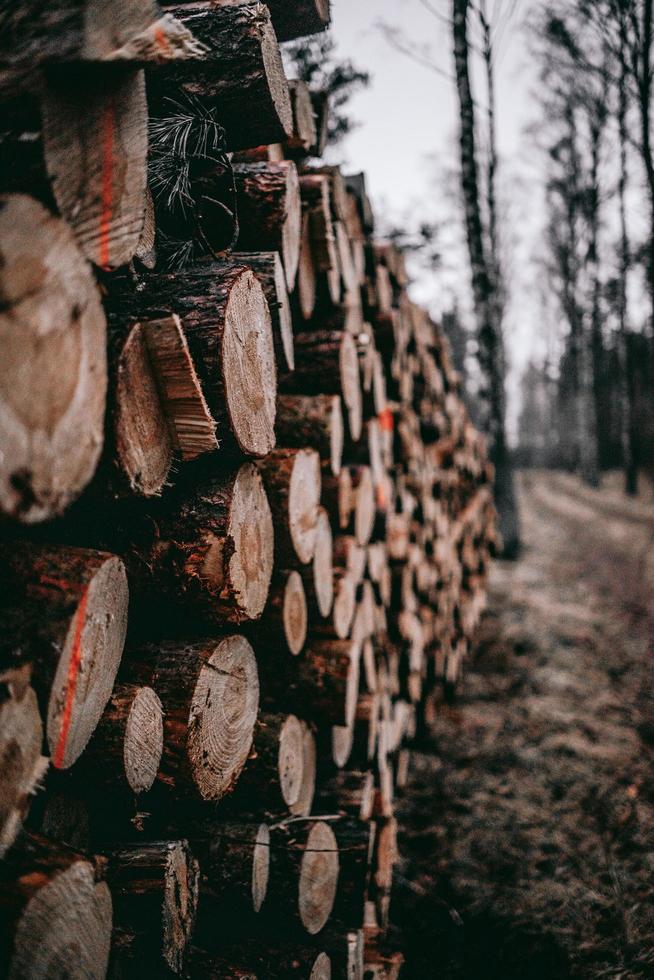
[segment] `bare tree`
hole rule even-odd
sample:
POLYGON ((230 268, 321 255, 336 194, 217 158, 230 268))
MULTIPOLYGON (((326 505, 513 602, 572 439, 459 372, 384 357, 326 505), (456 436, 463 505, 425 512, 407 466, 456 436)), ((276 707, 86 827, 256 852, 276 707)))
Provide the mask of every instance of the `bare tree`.
MULTIPOLYGON (((483 221, 476 147, 475 110, 470 81, 468 15, 472 7, 470 0, 452 0, 452 28, 456 81, 460 114, 460 166, 467 241, 472 277, 473 300, 477 324, 478 356, 486 387, 487 423, 491 458, 495 467, 495 495, 506 556, 513 556, 518 552, 520 543, 519 522, 512 465, 506 434, 505 361, 502 329, 501 296, 498 278, 499 265, 483 221)), ((492 52, 487 63, 492 73, 492 52)), ((492 178, 494 196, 495 175, 493 171, 492 178)), ((494 95, 491 87, 489 98, 494 95)), ((494 121, 494 111, 490 118, 494 121)))

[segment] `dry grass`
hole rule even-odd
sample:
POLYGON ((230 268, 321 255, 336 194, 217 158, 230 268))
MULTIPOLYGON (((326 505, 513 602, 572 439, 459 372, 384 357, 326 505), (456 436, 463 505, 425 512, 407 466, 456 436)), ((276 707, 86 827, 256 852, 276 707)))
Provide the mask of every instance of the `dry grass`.
POLYGON ((621 514, 618 497, 609 489, 591 497, 570 481, 540 473, 523 484, 522 505, 527 547, 521 562, 497 566, 493 574, 491 612, 484 622, 476 661, 470 666, 456 707, 444 708, 414 762, 412 782, 401 808, 403 865, 393 913, 407 954, 406 977, 425 978, 654 978, 654 591, 651 570, 654 549, 646 546, 654 527, 654 509, 621 514))

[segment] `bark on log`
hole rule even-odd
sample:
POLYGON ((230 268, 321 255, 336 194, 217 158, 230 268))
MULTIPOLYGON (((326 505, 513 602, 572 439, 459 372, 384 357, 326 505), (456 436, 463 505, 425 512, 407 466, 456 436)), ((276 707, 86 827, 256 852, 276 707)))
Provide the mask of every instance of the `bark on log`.
POLYGON ((0 384, 0 510, 26 524, 44 520, 62 512, 91 479, 102 448, 107 377, 105 320, 96 285, 67 225, 30 198, 18 195, 0 198, 0 293, 7 298, 0 313, 0 358, 3 368, 0 384))
POLYGON ((269 876, 270 846, 270 833, 267 824, 258 822, 250 823, 217 822, 212 818, 199 827, 191 827, 194 846, 201 861, 202 874, 201 894, 215 900, 209 907, 212 918, 215 902, 220 903, 221 912, 229 920, 235 915, 242 914, 246 916, 260 912, 267 895, 269 876))
POLYGON ((299 181, 295 165, 291 160, 277 163, 238 164, 234 166, 239 222, 238 246, 241 251, 265 250, 278 252, 282 259, 289 293, 294 288, 298 265, 301 234, 301 205, 299 181))
POLYGON ((292 133, 293 120, 289 94, 278 45, 267 7, 258 1, 222 6, 219 11, 203 4, 169 7, 181 22, 207 50, 201 57, 191 61, 153 70, 149 83, 149 99, 153 105, 160 105, 165 96, 181 94, 215 109, 217 117, 226 131, 228 149, 235 150, 283 141, 292 133))
POLYGON ((28 665, 46 722, 46 736, 55 768, 67 768, 77 759, 88 742, 110 697, 123 648, 127 623, 128 588, 123 562, 115 556, 90 550, 22 544, 6 545, 0 563, 2 640, 0 646, 0 674, 6 684, 28 665))
POLYGON ((253 638, 253 644, 256 651, 268 654, 286 656, 290 654, 296 657, 303 649, 307 634, 308 616, 306 596, 301 574, 296 570, 278 570, 275 573, 264 612, 260 620, 250 628, 249 632, 253 638))
POLYGON ((179 315, 210 412, 218 424, 218 437, 232 443, 245 455, 262 456, 274 447, 276 375, 271 319, 262 286, 251 270, 231 264, 208 262, 181 273, 146 275, 136 283, 126 279, 113 285, 107 303, 111 321, 121 330, 126 322, 179 315))
POLYGON ((290 808, 292 815, 299 817, 308 816, 311 812, 315 794, 317 775, 317 750, 316 741, 313 730, 304 720, 302 724, 303 730, 303 776, 299 795, 297 800, 290 808))
POLYGON ((272 452, 257 464, 269 499, 275 526, 275 556, 277 565, 283 568, 296 561, 307 565, 312 559, 315 551, 317 522, 321 488, 320 461, 317 452, 307 449, 280 449, 272 452))
POLYGON ((250 267, 262 284, 271 315, 276 357, 276 361, 280 370, 294 370, 294 349, 292 317, 284 271, 279 252, 261 252, 244 252, 232 253, 231 257, 236 263, 250 267))
POLYGON ((151 0, 140 0, 131 4, 102 3, 97 0, 67 0, 55 9, 36 0, 25 0, 0 13, 0 91, 3 97, 24 90, 38 90, 40 79, 39 69, 67 63, 100 62, 117 64, 144 65, 197 56, 201 51, 191 33, 170 15, 161 16, 158 6, 151 0))
POLYGON ((292 374, 286 373, 280 377, 280 390, 285 393, 312 394, 318 391, 327 394, 341 394, 347 411, 350 433, 355 440, 361 435, 362 417, 362 400, 357 351, 353 337, 348 332, 337 331, 318 331, 300 334, 295 337, 295 370, 292 374))
POLYGON ((376 825, 372 822, 363 822, 355 818, 343 818, 332 825, 338 843, 340 867, 339 882, 334 907, 334 914, 337 920, 344 923, 349 927, 361 928, 364 923, 364 907, 371 870, 376 834, 376 825))
POLYGON ((145 531, 147 539, 134 541, 126 557, 136 590, 156 599, 168 597, 216 623, 238 623, 259 617, 265 607, 273 567, 273 526, 271 512, 259 473, 252 464, 247 463, 231 474, 200 485, 195 493, 185 496, 159 518, 149 522, 145 531))
POLYGON ((107 883, 97 881, 96 868, 79 854, 36 834, 23 834, 0 865, 0 959, 8 968, 8 975, 13 978, 37 978, 67 976, 74 980, 102 980, 106 975, 110 949, 112 922, 112 902, 107 883))
POLYGON ((271 0, 269 6, 273 23, 277 37, 281 42, 324 31, 330 23, 330 0, 296 0, 292 4, 285 0, 271 0))
POLYGON ((280 447, 299 448, 307 446, 317 450, 322 460, 329 460, 331 471, 336 477, 340 471, 343 447, 343 422, 340 398, 336 395, 317 395, 311 396, 279 395, 277 401, 276 428, 277 442, 280 447))
POLYGON ((218 950, 210 952, 194 947, 190 960, 191 975, 200 976, 205 980, 332 980, 331 960, 325 952, 296 945, 281 946, 277 943, 253 943, 248 941, 246 948, 242 942, 237 946, 223 946, 218 950))
POLYGON ((373 812, 374 796, 374 773, 370 770, 363 771, 353 770, 339 770, 328 779, 321 782, 317 802, 317 806, 321 812, 332 814, 338 813, 364 821, 370 820, 373 812))
POLYGON ((278 815, 288 813, 300 798, 304 776, 304 726, 294 714, 274 714, 263 712, 259 717, 255 726, 251 751, 235 792, 227 803, 229 809, 239 813, 278 815))
POLYGON ((278 826, 271 834, 271 868, 270 889, 271 911, 290 921, 297 920, 306 931, 312 935, 319 933, 326 923, 332 911, 337 888, 339 872, 339 858, 337 841, 329 824, 320 821, 304 822, 278 826))
POLYGON ((334 540, 333 557, 334 565, 347 571, 352 577, 355 586, 359 585, 364 578, 367 557, 365 548, 360 545, 354 536, 342 535, 337 535, 334 540))
POLYGON ((95 68, 62 73, 48 79, 41 102, 43 126, 43 148, 45 164, 59 212, 69 223, 84 256, 104 270, 113 270, 129 262, 136 252, 145 222, 147 178, 147 109, 144 73, 95 68))
POLYGON ((158 971, 164 964, 176 974, 180 974, 184 963, 185 949, 194 926, 199 890, 199 867, 185 840, 140 843, 103 852, 102 856, 106 862, 106 878, 111 890, 116 928, 134 935, 136 950, 158 971))
POLYGON ((42 756, 43 728, 35 692, 28 683, 29 673, 25 671, 24 676, 5 679, 0 676, 0 859, 16 839, 29 808, 31 800, 47 770, 48 760, 42 756))
POLYGON ((157 779, 176 795, 215 801, 232 792, 250 752, 259 703, 259 685, 256 661, 250 644, 242 636, 234 635, 220 640, 207 640, 184 645, 172 642, 130 652, 124 671, 128 683, 147 683, 156 691, 164 710, 164 750, 157 779))
POLYGON ((160 765, 163 749, 163 711, 161 703, 155 691, 147 686, 119 683, 115 687, 103 714, 80 762, 80 770, 91 779, 100 778, 103 783, 114 783, 120 788, 129 787, 134 794, 146 792, 153 786, 160 765))
POLYGON ((291 710, 302 710, 310 697, 312 713, 316 718, 337 725, 348 725, 353 720, 356 709, 359 680, 360 647, 348 641, 315 639, 311 641, 299 659, 288 666, 277 663, 272 666, 262 658, 261 669, 264 702, 284 706, 291 710))

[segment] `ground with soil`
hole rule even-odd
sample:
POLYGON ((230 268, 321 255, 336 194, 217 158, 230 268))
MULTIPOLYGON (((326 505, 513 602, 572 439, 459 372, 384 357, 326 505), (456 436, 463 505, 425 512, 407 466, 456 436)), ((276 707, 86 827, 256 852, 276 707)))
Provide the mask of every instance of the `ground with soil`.
POLYGON ((401 861, 391 915, 406 955, 405 978, 625 978, 654 977, 654 505, 648 501, 627 501, 611 484, 600 491, 586 490, 572 476, 532 472, 522 477, 520 495, 525 547, 519 562, 495 564, 491 579, 489 611, 480 630, 479 643, 453 705, 441 705, 435 722, 413 756, 410 783, 399 807, 401 861))

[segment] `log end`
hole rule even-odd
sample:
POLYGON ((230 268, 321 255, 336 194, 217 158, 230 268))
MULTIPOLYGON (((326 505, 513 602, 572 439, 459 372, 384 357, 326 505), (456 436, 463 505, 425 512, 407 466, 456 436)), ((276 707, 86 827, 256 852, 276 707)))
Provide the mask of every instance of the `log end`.
POLYGON ((252 865, 252 903, 254 911, 258 913, 261 909, 267 894, 270 865, 270 830, 266 824, 261 824, 258 829, 254 847, 252 865))
POLYGON ((312 827, 309 833, 300 868, 299 895, 299 914, 304 927, 312 936, 321 931, 330 916, 334 903, 338 883, 339 867, 338 845, 331 827, 323 822, 317 822, 312 827))
POLYGON ((259 684, 256 660, 251 646, 243 636, 233 635, 220 641, 202 668, 192 697, 187 744, 187 755, 196 786, 203 800, 218 800, 231 791, 237 780, 250 752, 259 703, 259 684))
POLYGON ((85 747, 94 731, 111 694, 122 654, 127 628, 128 588, 125 568, 121 560, 114 556, 106 556, 87 584, 69 628, 55 674, 48 703, 46 733, 55 768, 66 769, 75 762, 85 747))
POLYGON ((135 696, 130 708, 127 720, 124 739, 124 767, 127 780, 134 793, 139 794, 148 791, 153 786, 159 767, 163 750, 163 711, 161 703, 155 691, 149 687, 142 687, 135 696))
POLYGON ((289 575, 285 585, 283 607, 283 620, 284 632, 289 650, 296 657, 303 648, 306 640, 308 624, 308 617, 306 597, 301 575, 296 571, 292 571, 289 575))
POLYGON ((243 618, 256 619, 261 615, 266 604, 272 575, 274 552, 274 531, 270 508, 260 475, 252 464, 245 464, 240 468, 235 482, 231 507, 228 533, 234 545, 234 551, 229 561, 229 576, 243 618))

